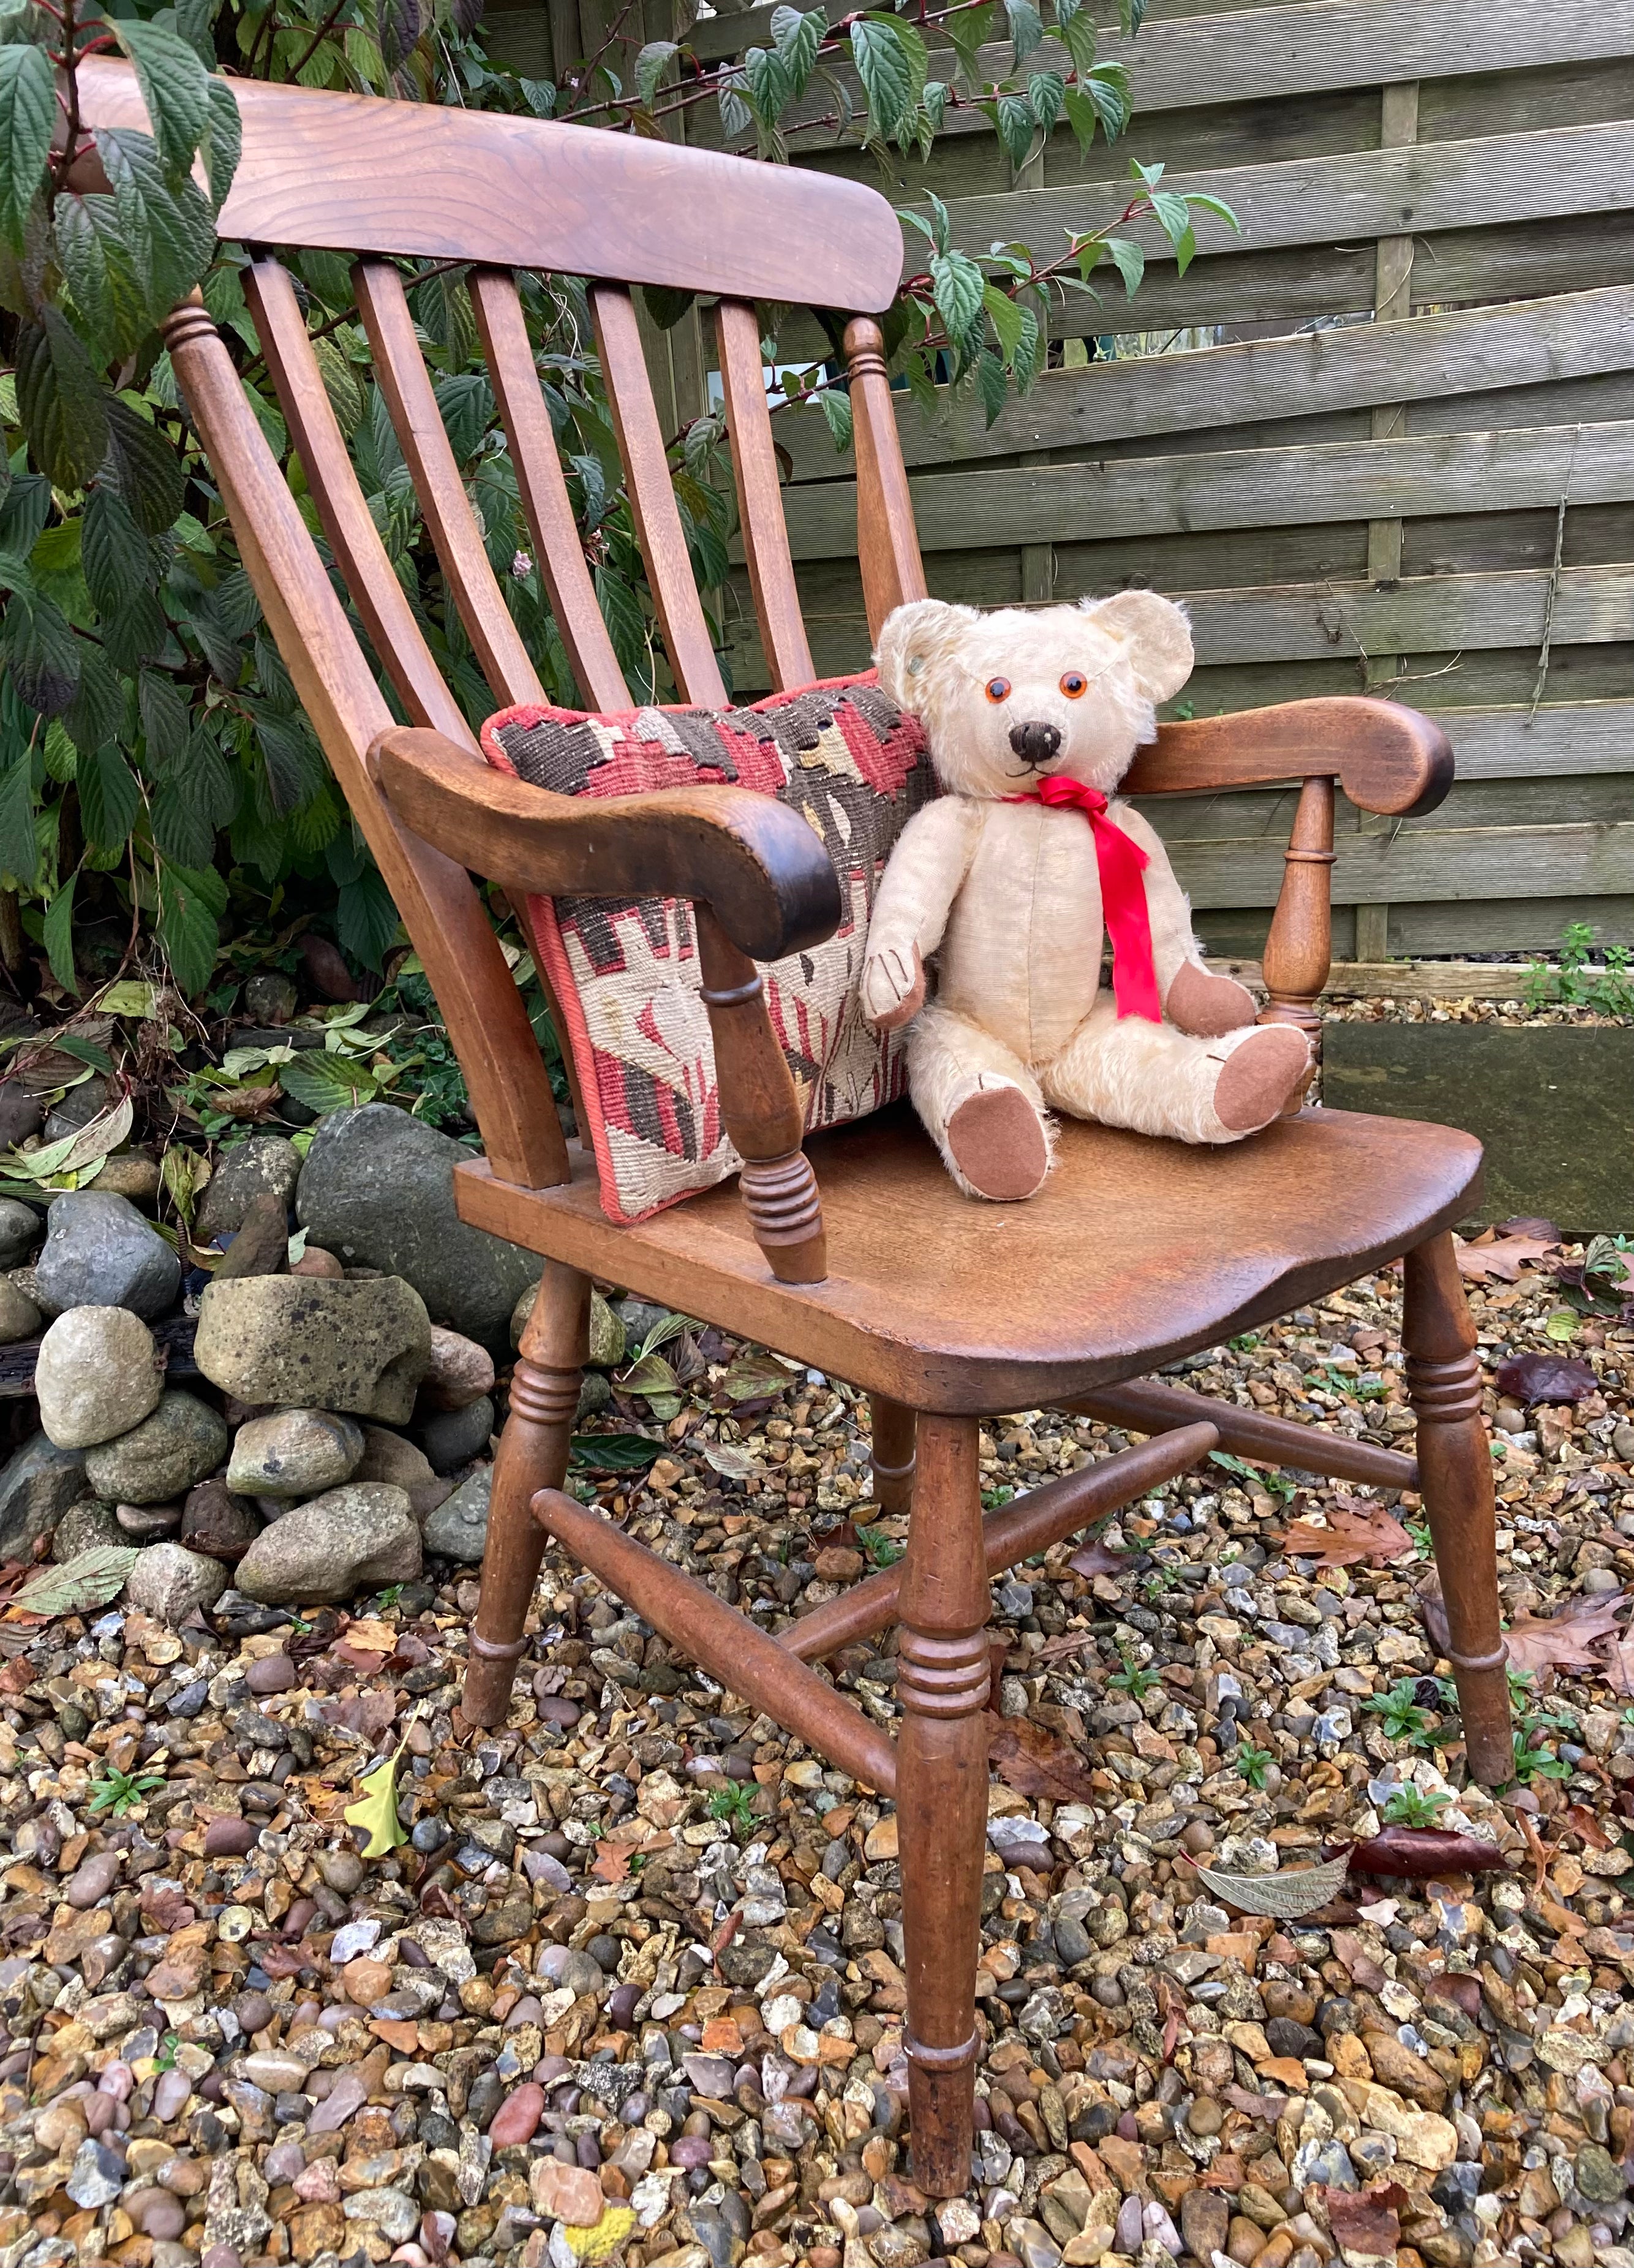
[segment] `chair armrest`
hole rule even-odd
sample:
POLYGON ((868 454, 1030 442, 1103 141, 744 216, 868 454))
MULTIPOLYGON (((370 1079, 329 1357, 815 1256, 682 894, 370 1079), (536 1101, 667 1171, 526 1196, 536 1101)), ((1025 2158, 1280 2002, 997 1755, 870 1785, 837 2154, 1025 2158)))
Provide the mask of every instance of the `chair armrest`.
POLYGON ((708 904, 727 939, 753 960, 768 962, 815 945, 833 933, 843 915, 842 892, 831 859, 805 819, 765 794, 725 784, 701 784, 615 799, 556 795, 497 770, 433 730, 398 726, 381 734, 370 751, 370 768, 392 808, 410 829, 457 861, 520 894, 672 896, 708 904))
POLYGON ((1128 795, 1180 793, 1317 777, 1336 777, 1352 805, 1370 812, 1397 816, 1420 815, 1438 808, 1454 784, 1454 756, 1447 737, 1432 719, 1402 704, 1374 698, 1335 696, 1288 703, 1255 711, 1161 725, 1155 744, 1139 752, 1121 788, 1128 795))

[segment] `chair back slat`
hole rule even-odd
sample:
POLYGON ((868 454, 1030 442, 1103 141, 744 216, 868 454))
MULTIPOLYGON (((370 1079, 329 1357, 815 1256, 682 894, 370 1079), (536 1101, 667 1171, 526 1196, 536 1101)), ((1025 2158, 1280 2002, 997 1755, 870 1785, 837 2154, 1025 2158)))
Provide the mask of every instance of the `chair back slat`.
POLYGON ((296 690, 419 953, 443 1014, 458 1040, 460 1062, 488 1152, 502 1179, 547 1187, 570 1178, 566 1148, 539 1048, 491 924, 465 870, 401 827, 376 788, 368 769, 370 750, 394 721, 321 563, 315 544, 251 409, 224 343, 197 298, 173 313, 164 329, 178 383, 221 490, 245 564, 296 690))
POLYGON ((536 371, 515 280, 508 271, 477 269, 468 277, 468 288, 491 383, 502 416, 525 515, 534 542, 536 567, 544 582, 558 628, 586 704, 599 711, 618 711, 628 704, 628 689, 598 602, 576 524, 550 417, 536 371))
POLYGON ((496 696, 505 703, 544 701, 544 688, 508 609, 481 539, 418 342, 401 272, 385 261, 364 259, 351 271, 357 303, 373 356, 376 380, 382 390, 446 581, 484 675, 496 696))
POLYGON ((764 379, 758 323, 752 304, 723 299, 717 313, 721 379, 737 490, 741 532, 760 633, 774 688, 781 690, 811 682, 814 672, 792 566, 764 379))
POLYGON ((598 285, 590 295, 604 383, 622 461, 636 530, 670 662, 683 699, 700 706, 725 708, 728 700, 695 579, 630 294, 626 290, 598 285))
POLYGON ((434 728, 474 750, 476 744, 462 712, 435 664, 361 490, 324 382, 290 274, 277 260, 263 254, 253 259, 243 277, 245 291, 289 430, 300 458, 327 540, 373 646, 414 723, 434 728))
POLYGON ((880 325, 866 316, 853 319, 845 330, 845 349, 850 378, 857 493, 859 565, 871 637, 876 638, 887 615, 898 605, 927 594, 880 325))

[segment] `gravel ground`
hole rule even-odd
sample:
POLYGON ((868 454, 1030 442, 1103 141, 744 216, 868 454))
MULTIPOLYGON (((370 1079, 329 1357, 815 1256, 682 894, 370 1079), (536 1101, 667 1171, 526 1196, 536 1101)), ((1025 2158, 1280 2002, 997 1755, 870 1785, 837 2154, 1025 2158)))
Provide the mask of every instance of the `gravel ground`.
MULTIPOLYGON (((638 2268, 1011 2263, 1372 2263, 1623 2268, 1634 2135, 1634 1933, 1626 1912, 1634 1729, 1621 1609, 1634 1562, 1634 1327, 1571 1314, 1552 1274, 1471 1284, 1496 1433, 1504 1600, 1523 1656, 1524 1778, 1499 1800, 1465 1785, 1459 1723, 1417 1592, 1425 1579, 1418 1504, 1218 1460, 1109 1523, 1078 1572, 1069 1544, 994 1585, 996 1748, 980 1980, 979 2177, 966 2198, 931 2207, 909 2178, 895 1822, 887 1808, 699 1676, 586 1577, 552 1559, 510 1725, 461 1741, 452 1714, 476 1583, 461 1570, 302 1617, 244 1604, 175 1633, 131 1610, 40 1625, 0 1615, 0 2268, 252 2268, 261 2261, 554 2264, 616 2256, 638 2268), (1192 1860, 1239 1875, 1303 1868, 1341 1843, 1419 1819, 1480 1838, 1509 1870, 1350 1879, 1317 1911, 1282 1919, 1237 1912, 1199 1882, 1192 1860), (342 1816, 374 1761, 397 1755, 403 1845, 372 1860, 342 1816), (1549 1386, 1581 1398, 1531 1403, 1492 1373, 1528 1352, 1590 1366, 1549 1386), (1292 1519, 1364 1535, 1351 1565, 1283 1553, 1292 1519), (1531 1631, 1564 1608, 1575 1628, 1531 1631)), ((628 1396, 594 1425, 665 1435, 650 1474, 579 1480, 617 1519, 772 1629, 894 1551, 903 1521, 868 1522, 866 1403, 705 1332, 666 1349, 686 1383, 667 1425, 628 1396)), ((1389 1444, 1411 1435, 1399 1357, 1399 1275, 1387 1274, 1184 1366, 1202 1390, 1389 1444)), ((1034 1412, 989 1428, 983 1461, 991 1503, 1123 1444, 1102 1427, 1034 1412)), ((852 1647, 834 1667, 874 1718, 892 1719, 894 1663, 885 1643, 852 1647)))

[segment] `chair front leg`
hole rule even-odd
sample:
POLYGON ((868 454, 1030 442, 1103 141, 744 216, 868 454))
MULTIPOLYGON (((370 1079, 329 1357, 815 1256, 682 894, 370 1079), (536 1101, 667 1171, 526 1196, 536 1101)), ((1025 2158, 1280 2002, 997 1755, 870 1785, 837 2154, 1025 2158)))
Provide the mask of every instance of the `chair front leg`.
POLYGON ((1444 1233, 1406 1254, 1403 1336, 1409 1392, 1418 1422, 1417 1451, 1421 1490, 1446 1605, 1451 1660, 1464 1726, 1468 1761, 1475 1779, 1488 1787, 1503 1786, 1513 1778, 1513 1751, 1506 1674, 1507 1655, 1501 1632, 1495 1535, 1495 1496, 1490 1443, 1481 1413, 1481 1383, 1475 1337, 1450 1234, 1444 1233))
POLYGON ((588 1342, 590 1278, 562 1263, 547 1262, 533 1311, 525 1327, 510 1389, 510 1411, 495 1462, 478 1609, 472 1634, 460 1713, 471 1724, 489 1727, 503 1724, 508 1713, 517 1663, 527 1647, 524 1630, 547 1537, 532 1515, 531 1500, 540 1489, 559 1489, 564 1480, 588 1342))
POLYGON ((988 1794, 988 1734, 983 1714, 989 1690, 988 1594, 978 1469, 977 1420, 924 1415, 919 1418, 916 1504, 903 1567, 897 1691, 903 1712, 899 1736, 897 1800, 908 2004, 905 2049, 909 2066, 909 2114, 913 2179, 933 2198, 961 2195, 969 2186, 976 2033, 975 1994, 988 1794))
POLYGON ((916 1461, 916 1414, 912 1410, 880 1395, 870 1395, 872 1498, 880 1515, 900 1514, 910 1511, 916 1461))

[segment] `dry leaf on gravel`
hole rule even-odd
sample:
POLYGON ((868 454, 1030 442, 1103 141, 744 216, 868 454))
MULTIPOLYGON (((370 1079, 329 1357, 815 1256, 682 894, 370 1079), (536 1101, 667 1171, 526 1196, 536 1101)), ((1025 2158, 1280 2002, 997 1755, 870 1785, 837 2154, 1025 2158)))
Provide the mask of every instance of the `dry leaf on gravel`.
POLYGON ((1468 1242, 1455 1242, 1456 1263, 1461 1275, 1476 1281, 1502 1280, 1512 1284, 1519 1280, 1520 1268, 1526 1262, 1540 1262, 1558 1248, 1558 1237, 1524 1233, 1495 1235, 1468 1242))
POLYGON ((1308 1868, 1241 1877, 1195 1864, 1196 1879, 1216 1897, 1242 1912, 1288 1919, 1301 1918, 1327 1904, 1343 1890, 1349 1867, 1349 1853, 1308 1868))
POLYGON ((1449 1874, 1508 1871, 1510 1862, 1492 1841, 1453 1830, 1388 1826, 1375 1836, 1351 1845, 1345 1855, 1351 1871, 1387 1877, 1425 1879, 1449 1874))
POLYGON ((365 1832, 366 1838, 362 1853, 364 1859, 382 1858, 409 1840, 398 1818, 396 1804, 396 1778, 401 1749, 378 1764, 358 1781, 359 1799, 345 1808, 343 1815, 348 1823, 365 1832))
POLYGON ((1078 1753, 1050 1729, 1029 1719, 998 1717, 989 1712, 990 1764, 1003 1780, 1023 1796, 1047 1797, 1054 1802, 1093 1802, 1097 1798, 1087 1767, 1078 1753))
POLYGON ((1415 1550, 1414 1541, 1399 1521, 1383 1507, 1357 1498, 1336 1498, 1326 1513, 1326 1526, 1318 1526, 1306 1520, 1293 1523, 1281 1539, 1281 1548, 1290 1557, 1314 1558, 1319 1566, 1336 1567, 1375 1561, 1389 1561, 1415 1550))
POLYGON ((1580 1668, 1605 1669, 1606 1653, 1595 1650, 1606 1638, 1615 1636, 1617 1618, 1628 1602, 1627 1593, 1577 1599, 1561 1614, 1547 1618, 1519 1617, 1504 1635, 1512 1670, 1528 1673, 1551 1668, 1580 1668))
POLYGON ((1574 1403, 1598 1390, 1599 1381, 1591 1366, 1581 1359, 1549 1353, 1528 1353, 1509 1358, 1496 1371, 1496 1384, 1499 1391, 1527 1403, 1574 1403))
POLYGON ((629 1876, 631 1853, 629 1846, 604 1839, 598 1842, 595 1859, 590 1869, 598 1879, 611 1885, 624 1882, 629 1876))
POLYGON ((1127 1572, 1127 1561, 1124 1555, 1112 1549, 1096 1536, 1071 1556, 1068 1564, 1072 1572, 1087 1580, 1101 1575, 1127 1572))
POLYGON ((93 1609, 107 1603, 119 1594, 139 1555, 138 1548, 108 1544, 93 1547, 64 1565, 44 1568, 21 1587, 6 1610, 12 1616, 28 1616, 44 1619, 93 1609))
POLYGON ((1400 2211, 1410 2203, 1407 2193, 1398 2183, 1384 2182, 1361 2191, 1327 2186, 1321 2192, 1332 2235, 1349 2262, 1358 2258, 1394 2260, 1401 2244, 1400 2211))

